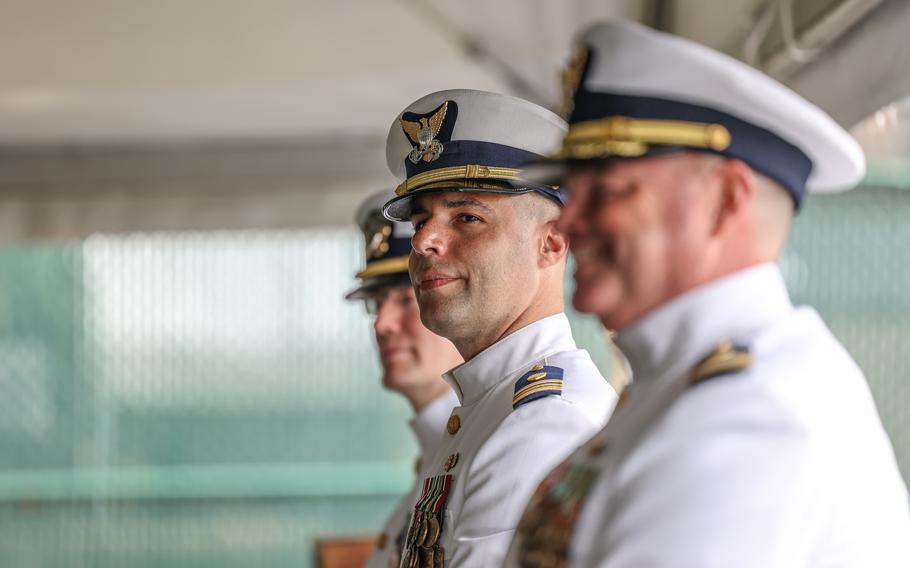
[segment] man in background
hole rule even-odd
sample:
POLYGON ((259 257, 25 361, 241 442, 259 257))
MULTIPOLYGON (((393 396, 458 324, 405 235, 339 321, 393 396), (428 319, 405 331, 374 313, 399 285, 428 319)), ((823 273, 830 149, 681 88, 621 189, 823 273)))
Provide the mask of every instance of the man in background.
MULTIPOLYGON (((361 280, 360 286, 345 296, 350 300, 363 300, 368 312, 374 316, 374 331, 383 373, 383 387, 406 397, 415 415, 409 424, 418 442, 420 456, 416 465, 417 481, 423 480, 422 456, 429 454, 444 434, 446 420, 458 399, 440 375, 460 363, 462 359, 451 342, 432 333, 421 323, 414 291, 408 277, 407 266, 412 230, 410 224, 389 221, 382 216, 382 205, 395 195, 381 191, 364 201, 357 214, 357 221, 364 235, 367 266, 355 276, 361 280)), ((371 568, 386 568, 398 565, 409 509, 417 489, 416 484, 411 493, 403 498, 386 522, 367 565, 371 568)))
POLYGON ((564 177, 570 197, 558 225, 569 234, 577 262, 575 308, 597 315, 606 328, 617 330, 616 341, 630 363, 633 378, 608 426, 558 467, 540 484, 520 523, 506 566, 651 567, 849 568, 910 566, 910 519, 906 490, 862 372, 811 307, 793 307, 777 263, 792 219, 808 192, 852 189, 864 174, 864 157, 857 143, 823 111, 758 70, 703 46, 629 22, 607 22, 589 29, 565 78, 574 103, 568 134, 556 159, 569 168, 564 177))

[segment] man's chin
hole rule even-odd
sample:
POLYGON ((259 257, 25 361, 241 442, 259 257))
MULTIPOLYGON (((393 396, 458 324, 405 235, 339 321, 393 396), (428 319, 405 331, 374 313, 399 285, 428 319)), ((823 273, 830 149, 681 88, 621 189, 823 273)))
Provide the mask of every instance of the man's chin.
POLYGON ((585 293, 580 293, 576 291, 572 299, 573 308, 580 313, 593 314, 597 314, 602 308, 602 301, 595 296, 585 293))
POLYGON ((390 365, 385 370, 383 378, 383 387, 387 390, 394 392, 400 393, 411 386, 414 381, 415 367, 412 365, 390 365))
POLYGON ((441 337, 448 338, 453 337, 454 331, 459 325, 463 323, 463 319, 451 309, 447 309, 444 304, 426 303, 420 305, 421 315, 421 320, 424 326, 435 334, 441 337))
POLYGON ((620 295, 616 286, 612 286, 605 282, 589 283, 578 284, 572 298, 572 302, 574 309, 582 313, 592 314, 599 317, 606 316, 615 311, 619 307, 620 299, 620 295))

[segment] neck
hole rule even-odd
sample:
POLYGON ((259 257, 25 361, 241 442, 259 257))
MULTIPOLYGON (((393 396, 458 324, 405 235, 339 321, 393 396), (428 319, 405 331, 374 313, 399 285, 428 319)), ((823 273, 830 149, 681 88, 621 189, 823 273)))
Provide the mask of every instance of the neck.
POLYGON ((414 413, 416 414, 423 410, 430 403, 446 393, 446 391, 450 388, 441 377, 437 376, 427 381, 421 386, 410 389, 406 392, 401 392, 408 401, 412 408, 414 413))
POLYGON ((534 322, 565 311, 561 296, 558 300, 546 303, 533 303, 516 316, 499 325, 488 325, 487 329, 492 330, 486 333, 479 333, 451 340, 465 361, 471 360, 478 354, 504 338, 534 322))
POLYGON ((663 297, 634 311, 626 311, 620 310, 603 314, 599 318, 602 325, 607 329, 618 332, 635 325, 640 321, 655 311, 692 291, 753 267, 775 262, 776 258, 772 256, 764 257, 758 254, 719 256, 717 262, 712 263, 711 267, 704 270, 690 269, 688 275, 682 278, 678 277, 667 279, 676 283, 667 288, 663 297), (728 257, 731 260, 720 260, 728 257))
POLYGON ((664 372, 690 368, 722 340, 730 340, 737 344, 749 345, 754 331, 792 310, 786 287, 777 267, 771 263, 730 274, 674 298, 624 329, 616 336, 616 343, 626 357, 632 369, 634 380, 652 378, 664 372))

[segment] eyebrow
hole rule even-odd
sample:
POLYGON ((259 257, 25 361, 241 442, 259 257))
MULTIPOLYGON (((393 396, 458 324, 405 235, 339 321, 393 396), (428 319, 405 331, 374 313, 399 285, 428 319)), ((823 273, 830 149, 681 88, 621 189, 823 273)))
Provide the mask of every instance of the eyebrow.
MULTIPOLYGON (((447 209, 451 209, 468 206, 477 207, 491 213, 493 211, 489 206, 474 198, 465 197, 458 199, 448 199, 444 201, 443 206, 447 209)), ((417 215, 426 214, 430 213, 427 208, 423 203, 422 200, 415 200, 411 207, 410 215, 412 218, 417 215)))
POLYGON ((481 201, 471 198, 460 198, 462 199, 446 200, 443 205, 448 209, 450 209, 467 206, 474 206, 487 211, 492 211, 492 209, 481 201))

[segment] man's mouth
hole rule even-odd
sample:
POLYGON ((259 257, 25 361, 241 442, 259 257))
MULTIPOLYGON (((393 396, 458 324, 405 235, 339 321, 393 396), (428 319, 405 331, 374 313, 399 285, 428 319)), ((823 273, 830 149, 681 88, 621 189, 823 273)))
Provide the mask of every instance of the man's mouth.
POLYGON ((590 246, 585 246, 573 250, 573 254, 577 264, 582 264, 597 260, 598 256, 594 247, 590 246))
POLYGON ((421 291, 432 290, 449 284, 459 279, 458 277, 430 270, 422 273, 419 275, 418 286, 421 291))
POLYGON ((613 252, 614 252, 610 242, 589 241, 584 243, 573 243, 572 251, 575 261, 577 267, 581 267, 595 263, 604 264, 611 264, 614 257, 613 252))
POLYGON ((387 359, 391 358, 400 353, 402 353, 406 350, 402 347, 399 347, 384 347, 380 349, 380 355, 382 359, 387 359))

